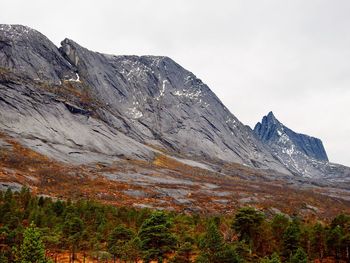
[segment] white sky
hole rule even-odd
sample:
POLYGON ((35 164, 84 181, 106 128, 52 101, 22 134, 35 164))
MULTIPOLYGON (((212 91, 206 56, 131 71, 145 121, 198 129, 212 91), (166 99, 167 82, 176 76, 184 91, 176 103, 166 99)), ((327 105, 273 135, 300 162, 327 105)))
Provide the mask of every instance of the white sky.
POLYGON ((64 0, 60 1, 38 0, 0 0, 0 23, 27 25, 40 31, 58 45, 60 41, 67 37, 92 50, 110 54, 167 55, 202 79, 218 96, 231 111, 235 115, 244 123, 252 126, 271 110, 281 122, 295 131, 308 134, 322 139, 330 160, 350 166, 350 1, 346 0, 213 0, 103 0, 96 1, 84 0, 64 0))

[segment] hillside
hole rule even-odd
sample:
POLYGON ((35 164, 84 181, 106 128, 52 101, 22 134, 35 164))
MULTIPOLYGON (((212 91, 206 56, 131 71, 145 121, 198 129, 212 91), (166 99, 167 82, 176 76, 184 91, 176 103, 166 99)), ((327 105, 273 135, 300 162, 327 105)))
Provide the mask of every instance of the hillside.
POLYGON ((324 164, 325 169, 315 169, 305 173, 286 163, 284 152, 288 150, 286 144, 277 144, 268 137, 259 137, 257 133, 240 122, 202 81, 168 57, 140 56, 114 56, 91 51, 68 39, 63 40, 59 48, 42 34, 25 26, 0 24, 0 187, 18 190, 24 185, 30 187, 33 192, 63 199, 92 198, 110 204, 204 213, 229 213, 244 205, 252 205, 262 209, 311 217, 329 218, 341 212, 349 211, 349 169, 343 166, 330 164, 322 145, 317 151, 307 149, 292 160, 303 163, 315 158, 324 164))
POLYGON ((20 192, 14 193, 9 190, 0 193, 0 262, 38 262, 49 263, 48 259, 59 263, 78 262, 103 262, 108 263, 121 261, 130 262, 171 262, 176 263, 209 262, 251 263, 312 262, 342 263, 349 262, 349 237, 350 215, 339 214, 327 222, 308 220, 282 214, 273 215, 248 207, 243 207, 233 214, 226 215, 206 216, 195 214, 187 214, 105 205, 85 199, 76 202, 56 200, 41 196, 34 196, 24 187, 20 192))

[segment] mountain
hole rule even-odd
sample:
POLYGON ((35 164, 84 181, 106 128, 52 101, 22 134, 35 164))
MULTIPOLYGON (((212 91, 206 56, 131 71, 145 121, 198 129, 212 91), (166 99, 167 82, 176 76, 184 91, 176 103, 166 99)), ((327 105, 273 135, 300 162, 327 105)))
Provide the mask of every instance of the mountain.
POLYGON ((125 157, 149 160, 153 158, 155 148, 192 158, 241 163, 252 167, 277 170, 288 173, 284 166, 273 158, 260 141, 256 139, 252 131, 231 114, 210 89, 198 78, 167 57, 141 56, 115 56, 89 51, 71 40, 65 39, 59 49, 40 33, 27 27, 2 25, 0 29, 1 39, 0 64, 3 71, 9 71, 15 76, 26 80, 26 83, 6 82, 1 87, 2 98, 0 106, 3 112, 0 121, 0 128, 8 133, 18 137, 28 146, 51 157, 66 161, 82 163, 89 162, 113 161, 121 157, 125 157))
POLYGON ((289 213, 320 214, 327 218, 350 207, 349 168, 329 163, 326 152, 318 139, 294 133, 285 127, 271 114, 253 130, 239 121, 200 79, 168 57, 154 56, 114 56, 91 51, 68 39, 63 40, 60 47, 56 47, 50 40, 36 30, 20 25, 0 25, 0 188, 18 189, 24 185, 28 186, 36 193, 63 198, 91 198, 118 205, 200 212, 231 212, 241 205, 247 204, 289 213))
POLYGON ((349 171, 346 167, 336 164, 329 163, 327 155, 321 140, 310 136, 294 132, 283 124, 274 116, 273 112, 269 112, 268 115, 263 117, 262 121, 256 124, 254 130, 256 135, 266 146, 270 148, 274 156, 278 159, 294 174, 309 177, 337 177, 346 175, 346 176, 350 175, 349 171))
POLYGON ((301 134, 296 133, 285 126, 277 120, 272 111, 268 115, 263 117, 262 122, 257 123, 254 129, 254 133, 255 132, 262 142, 266 143, 277 142, 281 143, 285 146, 287 142, 290 142, 290 152, 293 152, 295 150, 300 152, 311 158, 321 161, 328 161, 328 158, 322 142, 320 139, 301 134))

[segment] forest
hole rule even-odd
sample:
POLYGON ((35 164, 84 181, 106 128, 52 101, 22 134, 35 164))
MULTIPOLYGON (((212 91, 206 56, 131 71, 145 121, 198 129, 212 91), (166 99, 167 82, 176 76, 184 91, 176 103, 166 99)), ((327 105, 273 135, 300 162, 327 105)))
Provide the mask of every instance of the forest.
POLYGON ((69 255, 69 262, 120 262, 165 262, 180 263, 193 262, 204 263, 246 262, 271 263, 286 262, 290 263, 323 262, 349 262, 350 232, 350 215, 340 214, 328 222, 302 220, 296 215, 291 216, 283 214, 267 215, 252 207, 241 207, 231 216, 191 214, 127 207, 116 207, 89 200, 60 200, 43 196, 34 195, 28 188, 22 188, 21 192, 4 191, 0 193, 0 262, 40 263, 53 262, 60 262, 59 257, 64 253, 69 255))

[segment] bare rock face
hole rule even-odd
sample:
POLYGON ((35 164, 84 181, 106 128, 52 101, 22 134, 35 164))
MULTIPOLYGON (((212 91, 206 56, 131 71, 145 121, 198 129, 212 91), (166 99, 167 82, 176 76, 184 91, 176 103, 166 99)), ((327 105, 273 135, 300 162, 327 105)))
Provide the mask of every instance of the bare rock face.
POLYGON ((0 25, 0 66, 4 75, 0 88, 1 96, 0 105, 2 113, 0 117, 0 129, 20 139, 35 150, 60 160, 82 163, 89 162, 112 161, 119 158, 139 158, 150 161, 155 151, 147 145, 163 148, 171 153, 197 159, 232 162, 236 162, 257 168, 272 169, 288 173, 284 166, 273 158, 260 141, 255 138, 253 132, 232 115, 210 89, 194 75, 167 57, 138 56, 112 56, 90 51, 80 46, 73 41, 65 39, 59 49, 44 36, 38 32, 26 27, 15 25, 0 25))
POLYGON ((267 143, 273 142, 286 143, 288 140, 293 145, 293 149, 305 154, 307 156, 316 160, 323 161, 328 161, 328 158, 322 142, 320 139, 316 138, 306 135, 297 133, 291 130, 285 126, 277 120, 271 111, 268 115, 263 117, 262 122, 257 123, 254 129, 254 131, 259 138, 260 138, 262 142, 267 143))
POLYGON ((169 155, 180 157, 190 162, 195 161, 213 165, 224 163, 239 163, 253 168, 273 170, 286 175, 321 176, 327 174, 337 174, 339 170, 347 171, 346 167, 330 168, 326 154, 320 140, 295 133, 268 117, 252 131, 249 127, 242 124, 201 80, 168 57, 142 56, 114 56, 91 51, 68 39, 63 40, 60 49, 38 31, 19 25, 0 25, 0 132, 10 135, 29 147, 52 158, 74 164, 103 162, 108 163, 123 159, 152 161, 159 148, 169 155), (280 137, 278 132, 281 127, 290 140, 290 145, 298 155, 290 154, 285 145, 278 144, 280 137), (298 165, 290 165, 293 160, 298 165), (319 163, 324 163, 321 170, 319 163))
POLYGON ((106 110, 100 112, 100 116, 109 123, 129 136, 143 143, 164 147, 171 151, 198 158, 215 159, 230 162, 236 162, 259 168, 271 168, 287 172, 271 155, 255 137, 250 129, 245 126, 234 116, 227 109, 209 88, 198 78, 167 57, 141 56, 111 56, 90 51, 80 46, 72 40, 66 39, 62 42, 61 52, 77 70, 81 79, 85 80, 95 96, 104 106, 106 110))
POLYGON ((101 119, 93 117, 91 107, 95 103, 91 100, 83 100, 83 93, 84 87, 80 80, 75 68, 63 57, 55 45, 44 36, 38 32, 29 28, 21 26, 0 25, 0 131, 19 139, 24 144, 37 151, 55 159, 71 163, 110 162, 119 158, 127 158, 152 160, 154 152, 148 147, 136 141, 110 126, 101 119))
POLYGON ((308 177, 324 178, 345 177, 350 175, 350 170, 344 166, 329 163, 327 155, 321 140, 307 135, 297 133, 285 126, 270 112, 268 115, 263 117, 262 121, 256 124, 254 131, 257 137, 268 147, 275 157, 281 161, 293 174, 308 177))
POLYGON ((54 44, 42 34, 28 27, 17 25, 0 25, 0 66, 29 79, 36 80, 44 80, 58 85, 62 79, 69 79, 75 76, 73 67, 62 57, 54 44))

